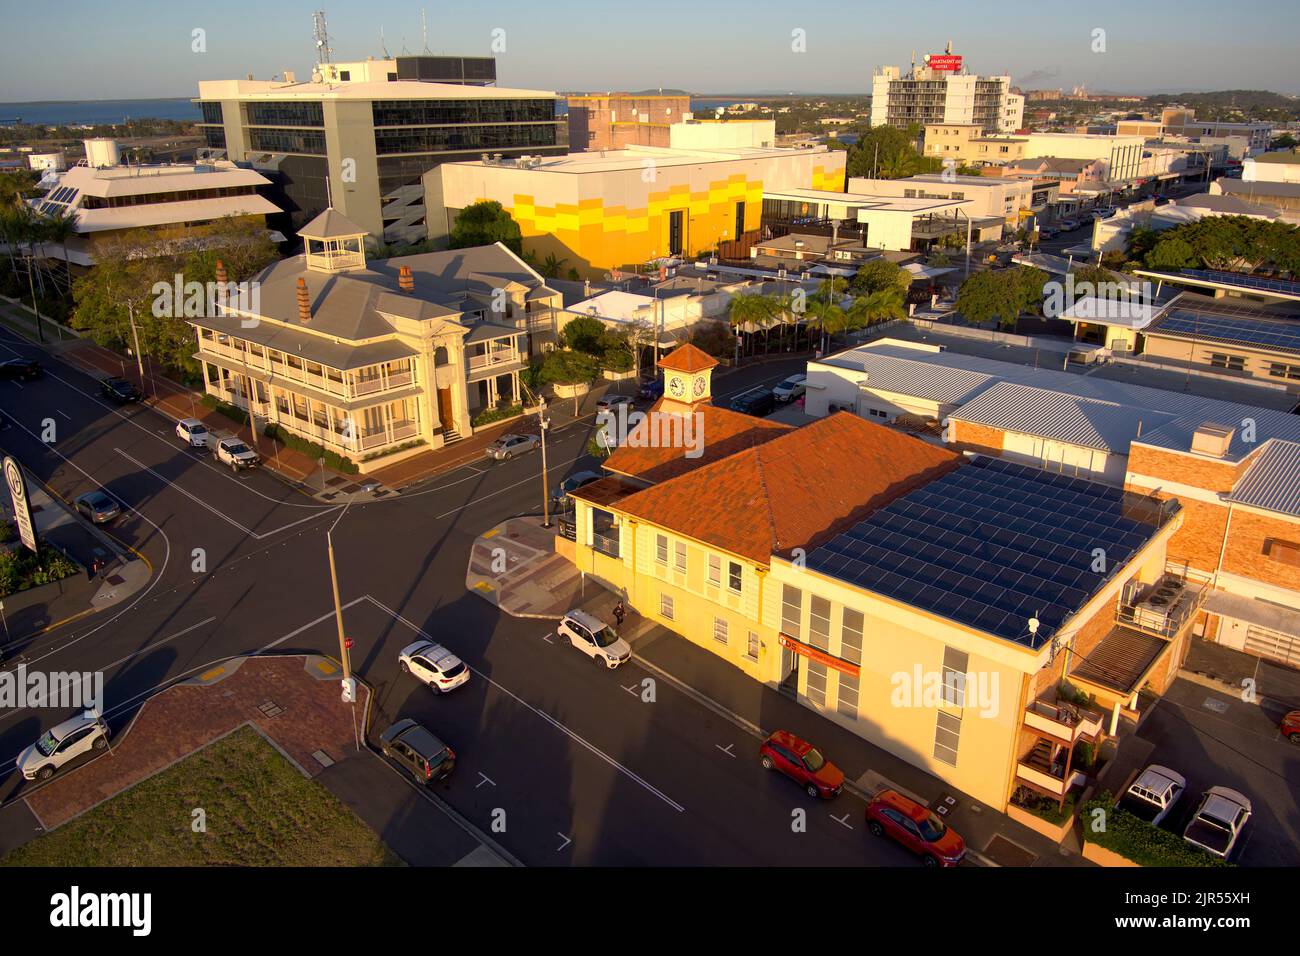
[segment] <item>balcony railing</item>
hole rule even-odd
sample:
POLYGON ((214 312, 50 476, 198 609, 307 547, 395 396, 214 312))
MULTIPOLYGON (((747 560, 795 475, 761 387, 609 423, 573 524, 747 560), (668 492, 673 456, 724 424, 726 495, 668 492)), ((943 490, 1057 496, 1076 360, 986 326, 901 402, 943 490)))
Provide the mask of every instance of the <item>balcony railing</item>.
POLYGON ((1034 700, 1027 705, 1023 723, 1026 727, 1071 744, 1082 738, 1095 738, 1101 733, 1104 717, 1100 713, 1079 708, 1072 705, 1044 700, 1034 700))
POLYGON ((352 378, 345 380, 328 375, 309 372, 304 366, 295 367, 282 360, 271 359, 268 353, 256 355, 219 341, 208 339, 200 339, 200 353, 223 357, 250 371, 260 372, 274 380, 275 384, 286 386, 296 383, 304 384, 320 392, 346 399, 375 394, 408 386, 414 383, 414 376, 409 368, 362 380, 352 378))
POLYGON ((598 533, 593 533, 592 547, 596 552, 615 558, 620 557, 620 537, 616 530, 613 535, 609 535, 598 533))
POLYGON ((1175 637, 1194 620, 1209 593, 1209 588, 1194 585, 1184 580, 1177 594, 1166 606, 1154 606, 1146 599, 1129 604, 1118 604, 1116 614, 1116 623, 1130 629, 1170 639, 1175 637))
POLYGON ((512 349, 481 355, 474 355, 469 357, 467 365, 470 370, 476 370, 515 363, 523 361, 518 350, 512 349))
POLYGON ((1055 795, 1062 796, 1075 786, 1082 786, 1086 781, 1086 775, 1080 771, 1071 771, 1068 780, 1046 772, 1021 760, 1017 766, 1017 776, 1023 781, 1034 784, 1039 788, 1055 795))

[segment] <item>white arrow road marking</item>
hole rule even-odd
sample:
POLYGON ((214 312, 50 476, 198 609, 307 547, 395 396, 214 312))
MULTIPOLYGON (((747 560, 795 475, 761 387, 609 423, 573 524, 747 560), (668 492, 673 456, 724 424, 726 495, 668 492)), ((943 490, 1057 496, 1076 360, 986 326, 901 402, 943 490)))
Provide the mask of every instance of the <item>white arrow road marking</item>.
POLYGON ((556 852, 559 852, 563 850, 572 843, 572 839, 564 834, 557 831, 557 835, 561 837, 564 842, 558 847, 556 852))

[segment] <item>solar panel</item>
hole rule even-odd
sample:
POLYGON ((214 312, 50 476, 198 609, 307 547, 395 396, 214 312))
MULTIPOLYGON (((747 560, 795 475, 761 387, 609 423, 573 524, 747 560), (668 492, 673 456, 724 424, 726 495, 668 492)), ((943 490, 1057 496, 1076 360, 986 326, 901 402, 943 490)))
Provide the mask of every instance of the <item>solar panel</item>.
POLYGON ((1189 278, 1230 286, 1262 291, 1278 292, 1284 294, 1300 296, 1300 282, 1212 270, 1183 269, 1180 274, 1189 278))
POLYGON ((1246 345, 1271 350, 1300 354, 1300 320, 1231 317, 1179 310, 1173 312, 1154 323, 1147 333, 1166 332, 1211 342, 1246 345))
POLYGON ((970 463, 893 502, 818 549, 807 560, 811 568, 1012 641, 1038 648, 1155 532, 1161 515, 1151 509, 1135 508, 1137 498, 1124 490, 997 459, 977 457, 970 463), (1092 571, 1093 548, 1106 549, 1108 572, 1092 571), (1036 635, 1028 635, 1027 622, 1031 615, 1041 621, 1036 635), (970 511, 970 517, 953 520, 959 504, 970 511))

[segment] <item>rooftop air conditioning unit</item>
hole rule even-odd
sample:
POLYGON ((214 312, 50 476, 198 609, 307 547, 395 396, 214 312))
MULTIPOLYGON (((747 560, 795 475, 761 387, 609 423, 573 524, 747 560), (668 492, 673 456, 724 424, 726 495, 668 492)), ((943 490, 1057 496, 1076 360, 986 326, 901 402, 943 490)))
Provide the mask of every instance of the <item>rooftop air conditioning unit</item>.
POLYGON ((1192 437, 1191 452, 1215 458, 1222 458, 1228 453, 1235 430, 1233 427, 1209 423, 1204 423, 1195 430, 1192 437))

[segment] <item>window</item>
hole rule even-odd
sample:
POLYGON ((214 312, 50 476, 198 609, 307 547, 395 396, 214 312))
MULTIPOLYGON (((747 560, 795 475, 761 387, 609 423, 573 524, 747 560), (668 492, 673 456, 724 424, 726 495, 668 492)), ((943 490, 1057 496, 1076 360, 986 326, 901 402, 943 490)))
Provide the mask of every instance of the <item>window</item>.
POLYGON ((747 640, 747 650, 746 657, 753 661, 757 661, 759 656, 760 644, 760 639, 758 634, 749 630, 747 640))
POLYGON ((809 700, 819 707, 825 707, 826 701, 827 667, 822 663, 809 659, 807 669, 807 696, 809 700))
POLYGON ((883 419, 887 419, 888 415, 886 411, 873 408, 867 408, 868 416, 883 419))
POLYGON ((668 538, 661 534, 656 536, 656 562, 666 566, 668 559, 668 538))
POLYGON ((859 678, 841 672, 838 681, 838 688, 837 711, 842 715, 856 720, 858 716, 859 686, 859 678))
POLYGON ((845 608, 843 612, 841 638, 841 648, 839 656, 845 660, 855 664, 861 664, 861 649, 863 634, 863 614, 859 611, 845 608))
POLYGON ((831 605, 827 599, 815 595, 810 598, 810 618, 809 639, 811 644, 821 650, 829 650, 830 618, 831 605))
POLYGON ((1266 543, 1264 552, 1270 559, 1287 564, 1300 567, 1300 544, 1270 538, 1266 543))
POLYGON ((950 647, 945 648, 942 671, 943 703, 951 707, 963 708, 965 704, 966 676, 969 664, 969 654, 950 647))
POLYGON ((350 80, 350 71, 344 70, 340 70, 339 75, 340 81, 346 82, 350 80))
POLYGON ((960 718, 950 714, 940 711, 937 715, 933 756, 937 759, 956 767, 961 723, 960 718))
POLYGON ((735 208, 735 227, 734 238, 739 239, 745 230, 745 211, 746 205, 744 201, 737 201, 735 208))
POLYGON ((724 619, 719 617, 715 617, 713 634, 715 641, 725 645, 728 643, 728 622, 724 619))
POLYGON ((1296 380, 1300 380, 1300 366, 1281 363, 1270 363, 1268 374, 1273 377, 1284 378, 1296 380))
POLYGON ((685 542, 677 542, 675 546, 675 562, 676 570, 684 573, 687 569, 687 550, 685 542))
POLYGON ((782 630, 791 637, 799 638, 801 634, 801 616, 802 594, 801 590, 790 585, 783 585, 782 630))
POLYGON ((741 563, 736 562, 729 562, 728 569, 729 588, 736 593, 741 593, 743 586, 743 576, 741 563))
POLYGON ((715 555, 710 555, 709 560, 708 583, 713 586, 720 586, 721 568, 721 559, 715 555))
POLYGON ((1223 368, 1231 370, 1244 370, 1245 357, 1218 353, 1212 353, 1210 357, 1210 364, 1214 367, 1223 368))
POLYGON ((661 616, 670 621, 674 619, 674 609, 673 598, 669 595, 665 593, 661 593, 660 600, 660 612, 661 616))
POLYGON ((676 210, 669 213, 669 225, 668 250, 671 255, 680 255, 683 250, 683 224, 684 214, 682 210, 676 210))

